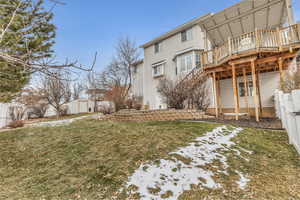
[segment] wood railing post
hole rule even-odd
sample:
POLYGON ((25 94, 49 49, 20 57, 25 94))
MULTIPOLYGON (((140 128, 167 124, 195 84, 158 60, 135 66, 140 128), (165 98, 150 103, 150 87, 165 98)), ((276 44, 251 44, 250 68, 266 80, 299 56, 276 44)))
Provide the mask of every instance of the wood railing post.
POLYGON ((232 54, 231 43, 231 39, 232 38, 228 37, 228 56, 231 56, 232 54))
POLYGON ((255 28, 255 37, 256 41, 255 39, 256 43, 256 50, 259 51, 260 46, 260 42, 259 33, 257 28, 255 28))
POLYGON ((213 52, 213 59, 214 59, 213 63, 216 64, 217 64, 217 58, 218 48, 215 48, 213 52))
POLYGON ((276 28, 277 38, 277 42, 279 50, 280 51, 282 51, 282 45, 281 32, 279 28, 279 27, 276 28))
POLYGON ((200 63, 201 61, 199 68, 202 69, 204 68, 204 55, 203 51, 200 55, 200 63))

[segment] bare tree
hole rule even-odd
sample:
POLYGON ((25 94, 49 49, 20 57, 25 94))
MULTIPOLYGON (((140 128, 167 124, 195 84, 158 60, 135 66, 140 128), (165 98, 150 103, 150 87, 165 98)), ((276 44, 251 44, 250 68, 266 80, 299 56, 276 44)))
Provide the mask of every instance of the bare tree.
POLYGON ((72 98, 73 100, 77 100, 80 99, 80 96, 82 92, 83 92, 85 88, 82 82, 80 81, 78 81, 72 84, 72 98))
POLYGON ((191 90, 189 95, 189 99, 193 108, 195 108, 198 110, 206 111, 210 103, 209 97, 208 92, 209 94, 209 89, 207 83, 207 77, 203 76, 204 77, 198 78, 198 82, 196 86, 191 90))
POLYGON ((55 76, 46 77, 42 79, 42 90, 45 97, 47 101, 56 111, 56 115, 59 116, 63 114, 64 114, 64 112, 63 105, 71 101, 72 92, 71 89, 70 82, 71 82, 67 74, 60 70, 56 72, 55 76))
POLYGON ((18 102, 25 106, 27 111, 28 118, 39 117, 39 118, 43 118, 48 108, 48 103, 44 95, 42 90, 33 88, 28 88, 23 90, 21 96, 20 95, 17 99, 17 103, 18 102))
POLYGON ((44 0, 11 0, 9 1, 0 1, 0 10, 1 14, 0 29, 0 80, 1 84, 6 84, 11 87, 3 87, 0 93, 0 101, 9 101, 17 96, 23 88, 29 81, 32 74, 40 73, 47 76, 55 76, 56 69, 63 69, 77 76, 78 70, 83 71, 91 71, 96 63, 97 54, 96 52, 91 66, 87 67, 80 64, 76 60, 71 62, 68 58, 62 63, 56 62, 55 54, 51 47, 53 46, 55 37, 55 27, 51 22, 53 16, 52 9, 58 4, 63 5, 64 3, 59 0, 47 0, 53 3, 53 7, 49 4, 51 8, 47 11, 43 6, 44 0))
POLYGON ((186 84, 177 84, 180 82, 176 81, 173 81, 165 78, 160 80, 157 89, 158 93, 163 97, 163 101, 167 104, 168 108, 183 109, 185 106, 185 101, 188 99, 189 95, 189 91, 187 86, 186 88, 186 84))
POLYGON ((100 82, 103 87, 115 95, 110 95, 111 99, 115 104, 116 110, 123 108, 126 100, 128 98, 129 92, 132 86, 132 70, 135 64, 139 59, 139 52, 137 47, 135 43, 128 37, 124 37, 126 38, 121 38, 118 42, 116 49, 116 57, 113 58, 111 62, 104 71, 100 74, 100 82), (115 91, 119 91, 116 94, 115 91))
POLYGON ((191 86, 188 82, 184 83, 180 81, 176 81, 165 79, 161 79, 159 82, 157 89, 158 93, 163 97, 163 101, 167 104, 168 108, 183 109, 187 107, 191 108, 195 108, 199 110, 203 110, 205 111, 209 105, 208 89, 207 82, 207 77, 202 76, 204 77, 198 78, 198 80, 197 85, 192 87, 191 86))

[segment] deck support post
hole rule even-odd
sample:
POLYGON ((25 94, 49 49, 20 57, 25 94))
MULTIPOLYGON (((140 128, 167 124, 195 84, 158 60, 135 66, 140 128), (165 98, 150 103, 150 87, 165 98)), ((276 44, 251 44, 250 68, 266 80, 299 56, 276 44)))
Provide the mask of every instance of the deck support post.
POLYGON ((238 120, 239 120, 239 102, 238 95, 237 86, 236 73, 235 64, 232 64, 232 78, 233 92, 234 96, 235 108, 235 119, 238 120))
POLYGON ((278 60, 278 65, 280 74, 280 78, 282 81, 283 75, 283 59, 280 57, 278 60))
POLYGON ((248 87, 249 89, 248 85, 248 81, 246 73, 246 69, 244 66, 243 71, 243 77, 244 83, 245 97, 244 96, 245 100, 245 106, 247 110, 248 116, 250 116, 250 112, 248 98, 249 96, 248 87))
POLYGON ((259 122, 259 105, 257 93, 258 90, 257 89, 256 71, 255 66, 255 61, 253 60, 252 59, 251 64, 252 77, 253 85, 253 89, 254 97, 253 95, 255 107, 255 113, 256 121, 259 122))
POLYGON ((259 71, 260 73, 259 69, 256 74, 257 81, 256 79, 257 83, 257 90, 259 103, 259 107, 260 115, 262 115, 262 110, 263 112, 262 107, 262 101, 261 97, 260 84, 260 79, 259 74, 260 76, 259 71))
POLYGON ((213 86, 214 96, 215 112, 217 119, 219 116, 219 110, 218 103, 217 88, 216 74, 217 73, 213 72, 213 86))
POLYGON ((219 114, 223 113, 222 112, 221 96, 221 88, 220 83, 221 79, 220 81, 220 76, 218 76, 217 83, 217 94, 218 100, 219 114))

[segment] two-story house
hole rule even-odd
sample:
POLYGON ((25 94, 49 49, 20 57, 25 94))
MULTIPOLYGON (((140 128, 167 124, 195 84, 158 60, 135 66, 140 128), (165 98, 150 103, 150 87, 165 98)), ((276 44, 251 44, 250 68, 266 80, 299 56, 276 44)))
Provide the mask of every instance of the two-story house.
POLYGON ((218 116, 222 113, 234 114, 237 120, 240 115, 247 114, 256 116, 257 121, 261 117, 269 117, 274 116, 274 107, 273 96, 275 89, 279 87, 280 79, 288 65, 295 56, 300 47, 300 26, 294 20, 291 0, 245 0, 215 14, 207 14, 184 24, 168 32, 141 46, 144 51, 144 59, 137 64, 133 85, 134 91, 143 97, 143 104, 152 109, 167 108, 157 90, 159 79, 163 78, 186 81, 192 84, 198 84, 194 77, 209 76, 208 82, 210 90, 209 96, 211 104, 208 111, 214 113, 218 116))

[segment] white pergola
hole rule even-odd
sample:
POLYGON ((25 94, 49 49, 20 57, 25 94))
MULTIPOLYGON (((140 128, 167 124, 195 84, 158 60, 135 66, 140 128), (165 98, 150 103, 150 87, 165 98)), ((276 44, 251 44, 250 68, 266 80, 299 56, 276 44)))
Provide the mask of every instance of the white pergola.
POLYGON ((204 20, 200 24, 207 32, 207 36, 213 44, 213 46, 218 46, 224 43, 229 38, 233 38, 241 35, 245 33, 253 32, 256 29, 268 29, 272 28, 279 27, 285 24, 289 24, 290 25, 295 23, 292 9, 291 0, 244 0, 239 3, 220 12, 212 15, 204 20))

